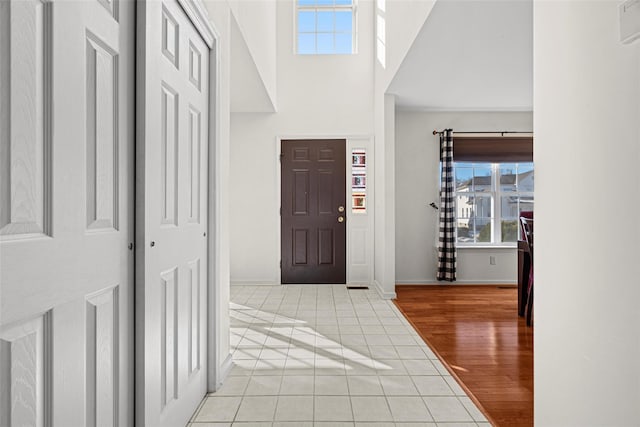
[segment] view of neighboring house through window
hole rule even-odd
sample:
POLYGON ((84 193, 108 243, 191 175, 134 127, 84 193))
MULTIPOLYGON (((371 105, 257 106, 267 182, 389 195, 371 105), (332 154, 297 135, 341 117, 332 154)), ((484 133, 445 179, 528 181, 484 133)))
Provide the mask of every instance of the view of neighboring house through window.
POLYGON ((456 216, 457 240, 461 245, 470 244, 508 244, 518 241, 518 219, 521 211, 533 211, 534 172, 532 163, 477 163, 455 162, 454 167, 456 190, 456 216))
POLYGON ((301 54, 351 54, 355 52, 356 30, 356 0, 296 0, 297 44, 296 53, 301 54))

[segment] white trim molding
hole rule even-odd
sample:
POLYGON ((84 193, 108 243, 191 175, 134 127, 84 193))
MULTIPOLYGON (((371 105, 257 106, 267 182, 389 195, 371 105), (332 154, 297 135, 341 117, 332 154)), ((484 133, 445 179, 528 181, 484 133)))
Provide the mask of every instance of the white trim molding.
POLYGON ((211 49, 214 47, 215 33, 202 0, 178 0, 178 2, 197 30, 200 34, 207 45, 211 49))
POLYGON ((395 291, 393 292, 388 292, 384 291, 382 286, 377 280, 373 280, 373 285, 375 289, 378 293, 381 298, 386 300, 395 299, 397 298, 397 295, 395 291))
POLYGON ((207 337, 207 388, 209 392, 217 390, 226 376, 225 367, 226 360, 220 363, 221 355, 219 349, 223 346, 221 342, 222 334, 220 328, 222 318, 228 312, 218 303, 221 299, 221 288, 225 282, 224 271, 221 260, 221 254, 227 252, 228 248, 221 241, 222 230, 225 226, 222 212, 224 204, 221 198, 225 181, 220 168, 223 163, 220 146, 222 141, 220 130, 221 116, 220 100, 221 88, 221 67, 220 34, 208 19, 208 15, 204 10, 201 0, 179 0, 183 8, 209 47, 209 115, 208 119, 209 129, 209 137, 208 166, 209 170, 207 202, 208 206, 207 226, 208 230, 207 239, 209 261, 207 265, 207 314, 208 324, 206 329, 207 337), (184 3, 192 4, 196 10, 200 9, 199 19, 204 19, 205 27, 199 27, 184 3))
POLYGON ((415 280, 396 280, 396 285, 416 285, 423 286, 446 285, 480 285, 487 286, 496 285, 500 286, 511 285, 515 286, 518 284, 512 280, 457 280, 453 282, 448 282, 438 281, 434 279, 417 279, 415 280))
POLYGON ((219 374, 213 387, 209 387, 209 392, 214 392, 219 390, 223 384, 223 383, 228 376, 234 366, 232 354, 230 353, 225 359, 220 366, 219 374))
POLYGON ((230 282, 231 286, 279 286, 282 284, 274 280, 231 280, 230 282))

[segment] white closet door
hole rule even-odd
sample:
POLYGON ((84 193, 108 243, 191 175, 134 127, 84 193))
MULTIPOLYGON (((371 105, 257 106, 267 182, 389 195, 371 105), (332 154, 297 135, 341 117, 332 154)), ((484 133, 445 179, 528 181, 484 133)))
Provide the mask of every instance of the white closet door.
POLYGON ((208 74, 208 47, 176 0, 138 2, 138 35, 141 48, 138 93, 138 156, 137 231, 138 253, 136 318, 138 323, 137 354, 137 401, 136 415, 139 426, 185 426, 206 392, 206 340, 207 208, 208 74))
POLYGON ((0 426, 99 426, 130 425, 133 420, 133 251, 128 248, 133 239, 134 59, 134 2, 126 0, 49 1, 35 0, 0 1, 0 253, 0 426))

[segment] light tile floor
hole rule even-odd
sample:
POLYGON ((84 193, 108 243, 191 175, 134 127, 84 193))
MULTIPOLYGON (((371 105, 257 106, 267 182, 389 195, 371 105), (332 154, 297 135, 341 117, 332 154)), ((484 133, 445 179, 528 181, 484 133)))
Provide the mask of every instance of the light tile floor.
POLYGON ((231 343, 235 365, 220 390, 207 396, 192 419, 191 427, 421 427, 428 426, 465 427, 490 426, 485 418, 391 301, 382 300, 374 290, 349 290, 343 285, 285 285, 281 286, 231 286, 231 343))

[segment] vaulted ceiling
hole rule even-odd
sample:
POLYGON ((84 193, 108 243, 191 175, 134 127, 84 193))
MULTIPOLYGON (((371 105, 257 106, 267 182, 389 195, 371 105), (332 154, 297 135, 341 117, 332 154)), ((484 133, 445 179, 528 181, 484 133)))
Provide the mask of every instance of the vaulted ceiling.
POLYGON ((438 0, 391 83, 387 91, 397 95, 397 105, 401 108, 414 108, 438 111, 531 111, 533 103, 533 7, 532 0, 438 0))

